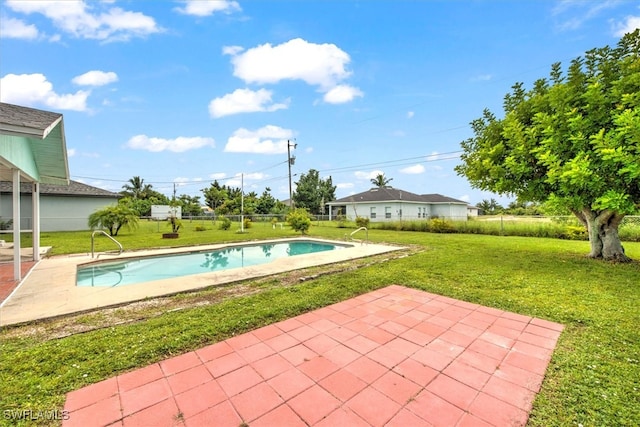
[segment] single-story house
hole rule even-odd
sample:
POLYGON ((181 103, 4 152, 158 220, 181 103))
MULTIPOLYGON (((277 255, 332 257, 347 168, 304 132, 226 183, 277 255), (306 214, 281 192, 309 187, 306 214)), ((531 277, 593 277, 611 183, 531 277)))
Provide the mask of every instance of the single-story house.
POLYGON ((342 198, 328 203, 330 219, 335 219, 337 215, 345 215, 347 219, 353 220, 357 217, 367 217, 373 222, 426 219, 438 217, 439 218, 454 220, 467 220, 468 211, 466 202, 438 194, 430 194, 420 195, 387 186, 388 187, 373 188, 367 191, 342 198))
MULTIPOLYGON (((70 179, 69 185, 40 184, 40 231, 66 231, 85 230, 89 228, 87 223, 89 215, 100 209, 117 204, 120 194, 81 183, 70 179)), ((23 208, 21 216, 20 229, 32 229, 33 220, 32 215, 32 185, 22 182, 20 186, 20 203, 23 208)), ((9 219, 13 220, 12 213, 12 182, 1 181, 0 186, 0 225, 5 224, 9 219)))
POLYGON ((480 209, 476 206, 468 205, 467 208, 467 213, 469 217, 477 217, 479 214, 480 209))

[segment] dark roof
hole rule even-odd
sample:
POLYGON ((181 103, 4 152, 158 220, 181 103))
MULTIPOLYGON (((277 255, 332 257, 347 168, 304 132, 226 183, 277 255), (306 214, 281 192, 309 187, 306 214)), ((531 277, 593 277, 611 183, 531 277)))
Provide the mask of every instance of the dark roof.
POLYGON ((10 133, 25 134, 44 138, 57 122, 62 118, 62 114, 5 103, 0 103, 0 128, 6 133, 10 133))
POLYGON ((373 188, 367 191, 335 200, 329 203, 332 205, 344 203, 365 203, 391 201, 422 202, 423 203, 454 203, 467 205, 466 202, 455 199, 438 194, 434 194, 420 195, 406 191, 390 187, 383 187, 379 188, 373 188))
POLYGON ((367 191, 349 196, 330 202, 331 205, 337 205, 341 203, 361 203, 384 202, 406 202, 429 203, 451 203, 467 205, 469 203, 439 194, 417 194, 391 187, 383 187, 379 188, 375 187, 367 191))
POLYGON ((382 187, 378 188, 376 187, 364 192, 342 198, 331 202, 331 204, 342 203, 360 203, 386 201, 412 201, 419 202, 423 201, 420 195, 390 187, 382 187))
MULTIPOLYGON (((108 197, 113 198, 121 196, 117 193, 112 192, 71 180, 68 186, 63 185, 41 184, 40 187, 40 195, 73 196, 102 197, 108 197)), ((0 181, 0 193, 12 193, 12 182, 0 181)), ((21 193, 31 194, 32 190, 32 183, 25 182, 21 182, 21 193)))
POLYGON ((468 205, 468 203, 464 201, 445 196, 435 193, 433 194, 428 194, 422 195, 423 199, 428 202, 431 203, 464 203, 462 204, 468 205))

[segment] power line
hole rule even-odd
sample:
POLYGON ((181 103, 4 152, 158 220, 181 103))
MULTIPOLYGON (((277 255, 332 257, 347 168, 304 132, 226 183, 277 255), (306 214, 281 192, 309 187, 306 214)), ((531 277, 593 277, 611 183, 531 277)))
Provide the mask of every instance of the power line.
MULTIPOLYGON (((369 167, 381 167, 402 166, 414 163, 418 161, 421 163, 428 163, 438 161, 453 160, 458 158, 463 151, 459 150, 449 152, 430 154, 405 158, 369 163, 333 168, 318 170, 322 173, 333 173, 337 174, 350 172, 369 167)), ((220 178, 209 181, 205 180, 199 181, 182 182, 170 181, 148 181, 149 184, 156 185, 169 185, 178 184, 179 187, 208 184, 208 182, 217 181, 223 182, 239 178, 234 176, 220 178)), ((103 181, 123 183, 127 183, 129 180, 110 179, 106 178, 82 176, 73 176, 77 178, 103 181)), ((244 175, 249 175, 253 173, 259 173, 281 165, 290 161, 287 160, 244 175)), ((283 176, 271 177, 261 180, 264 183, 288 179, 288 175, 283 176)), ((295 176, 298 174, 293 174, 290 176, 295 176)))

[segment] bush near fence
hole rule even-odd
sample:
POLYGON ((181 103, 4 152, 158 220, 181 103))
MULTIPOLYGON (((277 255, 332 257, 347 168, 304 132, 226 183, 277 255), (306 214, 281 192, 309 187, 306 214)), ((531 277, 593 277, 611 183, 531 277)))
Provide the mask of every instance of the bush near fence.
MULTIPOLYGON (((470 218, 466 221, 451 221, 438 218, 387 222, 372 222, 370 228, 376 229, 406 231, 416 231, 438 233, 451 233, 474 234, 554 238, 574 240, 588 240, 587 228, 574 217, 549 217, 537 216, 533 217, 513 216, 481 216, 476 218, 470 218)), ((640 242, 640 216, 626 216, 619 227, 619 234, 622 241, 640 242)))

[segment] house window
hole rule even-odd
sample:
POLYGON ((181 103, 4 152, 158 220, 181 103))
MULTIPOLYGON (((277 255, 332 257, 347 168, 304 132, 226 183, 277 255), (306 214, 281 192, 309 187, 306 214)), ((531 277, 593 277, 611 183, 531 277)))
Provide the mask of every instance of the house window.
POLYGON ((420 207, 418 207, 418 218, 421 218, 422 216, 422 208, 420 207))
POLYGON ((386 219, 390 219, 391 217, 391 207, 385 207, 385 217, 386 219))
POLYGON ((370 210, 370 217, 371 219, 375 219, 376 217, 376 207, 371 207, 370 210))

